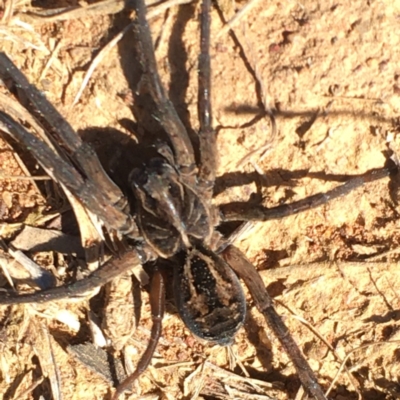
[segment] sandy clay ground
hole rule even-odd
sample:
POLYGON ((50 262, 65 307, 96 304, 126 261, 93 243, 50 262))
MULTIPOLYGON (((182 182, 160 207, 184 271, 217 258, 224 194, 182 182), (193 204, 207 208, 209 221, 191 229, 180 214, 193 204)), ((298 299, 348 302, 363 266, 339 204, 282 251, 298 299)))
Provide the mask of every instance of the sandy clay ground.
MULTIPOLYGON (((247 3, 224 0, 212 13, 212 67, 214 124, 218 132, 219 169, 215 195, 216 204, 242 201, 271 207, 331 189, 349 178, 385 164, 389 149, 400 148, 400 37, 398 33, 400 2, 394 0, 256 1, 230 31, 223 28, 226 22, 247 3), (264 108, 275 110, 278 132, 273 137, 264 108), (243 157, 267 144, 266 151, 240 163, 243 157)), ((395 181, 387 178, 367 185, 322 207, 280 220, 258 223, 237 244, 258 269, 282 316, 325 390, 332 386, 329 398, 342 399, 400 399, 400 294, 398 200, 395 181)), ((73 101, 94 58, 129 24, 129 14, 118 12, 121 2, 111 2, 99 13, 61 13, 61 17, 32 16, 29 12, 94 3, 57 0, 29 2, 5 0, 0 15, 0 47, 60 111, 67 120, 102 153, 106 168, 127 173, 131 148, 144 136, 140 121, 135 121, 130 108, 140 85, 132 86, 138 61, 133 56, 132 38, 129 33, 107 53, 95 70, 76 105, 73 101)), ((135 329, 131 278, 125 277, 92 299, 0 308, 0 399, 81 399, 108 399, 113 387, 109 380, 80 361, 73 346, 92 341, 88 322, 89 308, 111 342, 109 359, 125 354, 134 367, 147 342, 151 325, 147 290, 133 289, 142 296, 141 321, 135 329)), ((300 382, 286 354, 248 298, 249 310, 247 319, 230 350, 197 341, 179 318, 169 292, 162 337, 151 365, 127 399, 294 399, 300 382)), ((194 131, 198 128, 196 105, 199 2, 161 10, 151 21, 160 73, 180 116, 194 131)), ((0 235, 8 242, 26 225, 58 230, 61 218, 71 220, 68 203, 47 184, 11 177, 27 175, 18 164, 16 155, 27 152, 1 139, 0 164, 0 235)), ((25 252, 45 266, 62 281, 75 279, 74 270, 82 271, 84 262, 64 253, 25 252)), ((29 173, 43 175, 34 163, 28 164, 29 173)), ((103 374, 108 366, 93 361, 103 374)))

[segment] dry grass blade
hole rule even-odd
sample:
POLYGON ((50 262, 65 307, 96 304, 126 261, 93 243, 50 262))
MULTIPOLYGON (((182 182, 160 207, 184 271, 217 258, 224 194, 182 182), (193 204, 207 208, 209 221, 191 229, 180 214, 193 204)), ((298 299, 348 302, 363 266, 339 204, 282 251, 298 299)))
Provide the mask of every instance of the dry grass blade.
POLYGON ((50 54, 49 50, 39 40, 34 37, 32 40, 23 38, 21 34, 15 33, 9 28, 0 26, 0 37, 2 37, 2 40, 12 42, 20 47, 25 48, 36 50, 45 54, 50 54))
POLYGON ((209 367, 213 372, 213 376, 215 376, 223 378, 227 381, 235 381, 251 386, 255 389, 260 390, 261 387, 267 389, 281 389, 283 386, 278 383, 274 383, 263 381, 258 379, 250 378, 245 376, 241 376, 217 366, 214 364, 206 361, 205 363, 207 367, 209 367))
POLYGON ((39 360, 43 375, 49 379, 52 393, 54 400, 62 400, 62 384, 57 363, 53 349, 53 340, 48 330, 47 326, 32 318, 31 333, 31 338, 33 341, 33 346, 39 360))
POLYGON ((256 6, 260 0, 250 0, 231 18, 228 20, 224 26, 219 32, 216 36, 218 40, 221 36, 225 35, 246 16, 246 14, 250 12, 252 8, 256 6))
POLYGON ((47 23, 71 20, 89 17, 97 17, 103 15, 112 15, 120 12, 124 9, 126 1, 122 0, 104 0, 97 3, 70 7, 65 7, 48 10, 32 9, 34 10, 27 13, 22 13, 18 15, 21 19, 33 24, 36 23, 47 23))
POLYGON ((19 180, 38 181, 44 181, 51 180, 51 178, 47 176, 21 176, 9 175, 1 173, 1 170, 0 173, 0 179, 9 180, 19 180))
POLYGON ((10 269, 11 271, 13 266, 12 264, 13 261, 16 262, 14 261, 16 260, 11 260, 11 257, 7 257, 3 255, 0 255, 0 267, 5 277, 12 288, 15 289, 15 287, 14 282, 12 277, 12 273, 10 273, 10 269))
POLYGON ((20 393, 18 393, 18 397, 19 399, 28 398, 29 395, 40 385, 41 385, 45 378, 42 375, 42 377, 33 382, 31 385, 20 393))
MULTIPOLYGON (((0 247, 6 252, 16 261, 12 262, 2 255, 1 260, 2 258, 1 266, 9 281, 18 277, 20 279, 33 282, 37 286, 43 289, 47 288, 55 284, 55 280, 52 274, 44 268, 40 266, 32 260, 21 251, 12 246, 11 244, 7 246, 1 238, 0 241, 0 247)), ((10 282, 13 287, 14 287, 14 283, 10 282)))
POLYGON ((5 0, 4 3, 4 7, 3 14, 1 18, 0 23, 8 24, 8 23, 11 19, 12 16, 14 12, 15 1, 13 0, 5 0))
MULTIPOLYGON (((252 45, 247 38, 244 18, 251 9, 257 5, 259 0, 250 0, 240 11, 236 13, 234 17, 229 20, 217 36, 217 40, 230 30, 238 43, 245 49, 246 61, 252 70, 252 74, 256 83, 256 88, 262 113, 270 119, 270 132, 266 135, 267 129, 263 128, 266 138, 263 145, 257 143, 254 150, 249 151, 246 155, 239 160, 236 165, 238 168, 243 167, 246 163, 251 163, 261 177, 264 173, 257 163, 262 161, 265 156, 273 149, 274 142, 277 138, 277 130, 276 119, 273 108, 271 104, 273 100, 268 92, 267 87, 264 82, 260 65, 260 61, 254 50, 252 45), (242 22, 240 29, 241 34, 238 34, 237 30, 233 30, 233 27, 240 22, 242 22), (258 160, 256 163, 252 158, 258 154, 258 160)), ((227 19, 227 12, 220 6, 220 11, 226 21, 227 19)))
MULTIPOLYGON (((346 356, 343 360, 343 361, 339 369, 330 386, 327 391, 327 395, 329 395, 332 391, 334 386, 341 374, 344 368, 345 369, 346 368, 346 364, 352 355, 357 352, 363 350, 376 346, 388 346, 395 345, 397 348, 400 344, 400 340, 397 340, 393 341, 377 342, 364 345, 351 350, 346 356)), ((359 392, 359 396, 360 400, 362 398, 362 394, 360 393, 359 392)))
POLYGON ((109 52, 122 38, 126 33, 132 29, 132 24, 129 24, 104 47, 101 50, 96 56, 91 63, 87 71, 86 72, 81 85, 73 101, 72 106, 76 105, 79 101, 81 97, 83 92, 95 70, 104 58, 109 52))
POLYGON ((199 392, 203 395, 209 396, 213 396, 219 399, 229 399, 233 398, 273 400, 277 398, 273 395, 279 391, 279 385, 275 385, 270 383, 247 377, 243 377, 223 369, 206 360, 204 363, 204 368, 198 370, 202 384, 199 392), (265 391, 271 391, 271 395, 266 394, 265 391))
POLYGON ((257 399, 275 399, 264 392, 269 390, 272 393, 279 391, 281 385, 250 378, 247 376, 241 376, 219 367, 209 361, 204 361, 189 375, 185 378, 184 387, 185 396, 190 396, 191 399, 197 399, 199 395, 212 396, 219 399, 241 398, 248 399, 254 398, 257 399))
POLYGON ((276 398, 268 396, 269 395, 255 394, 251 394, 245 393, 239 390, 232 388, 227 385, 225 385, 225 389, 227 390, 228 394, 228 395, 227 399, 231 399, 233 398, 237 399, 241 399, 252 400, 250 399, 259 400, 276 400, 276 398))
MULTIPOLYGON (((132 29, 133 23, 129 24, 106 45, 100 51, 92 61, 89 67, 86 72, 80 87, 73 101, 72 106, 76 105, 79 101, 82 95, 84 90, 93 74, 96 69, 102 61, 107 55, 118 43, 122 39, 124 35, 132 29)), ((149 19, 153 18, 165 12, 170 8, 176 6, 192 2, 192 0, 167 0, 156 7, 148 11, 147 15, 149 19)))

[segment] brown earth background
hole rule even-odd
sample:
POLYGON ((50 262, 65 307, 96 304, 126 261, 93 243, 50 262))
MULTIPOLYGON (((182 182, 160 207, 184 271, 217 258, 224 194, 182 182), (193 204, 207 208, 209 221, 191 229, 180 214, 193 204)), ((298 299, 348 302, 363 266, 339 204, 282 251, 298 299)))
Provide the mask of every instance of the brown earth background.
MULTIPOLYGON (((290 202, 336 187, 341 179, 385 165, 385 150, 399 146, 400 76, 400 1, 258 1, 233 27, 233 34, 223 30, 225 22, 247 3, 225 1, 212 11, 212 99, 215 125, 218 129, 219 168, 216 204, 237 201, 260 201, 267 207, 290 202), (262 104, 276 110, 278 133, 272 138, 269 118, 255 118, 262 114, 262 104), (255 153, 250 162, 240 163, 242 157, 266 144, 270 144, 263 158, 255 153)), ((330 397, 337 399, 400 399, 400 291, 398 211, 387 178, 361 188, 322 207, 280 220, 258 223, 237 244, 260 271, 271 295, 280 303, 276 306, 325 389, 335 380, 330 397), (348 372, 338 371, 345 359, 348 372), (313 329, 300 322, 303 317, 313 329)), ((119 130, 119 143, 140 140, 124 121, 132 120, 130 87, 126 78, 131 60, 132 39, 129 34, 101 60, 76 106, 72 104, 92 59, 129 23, 128 15, 106 13, 52 21, 27 18, 25 13, 35 7, 47 9, 78 5, 73 1, 15 2, 12 16, 4 14, 0 26, 0 47, 48 98, 78 132, 87 132, 91 127, 119 130)), ((178 318, 170 297, 161 340, 151 366, 141 379, 130 399, 239 399, 294 398, 299 384, 292 365, 248 297, 249 313, 245 327, 237 336, 231 350, 197 341, 178 318), (261 384, 259 380, 275 384, 272 390, 261 384), (229 371, 249 379, 233 379, 229 371)), ((0 331, 0 399, 38 399, 40 393, 50 398, 50 384, 40 380, 47 361, 39 343, 49 342, 60 377, 63 399, 104 399, 110 394, 111 384, 83 365, 66 348, 90 337, 86 321, 89 299, 79 301, 2 308, 0 331), (66 324, 59 315, 67 312, 66 324), (78 330, 71 321, 78 321, 78 330)), ((197 108, 198 2, 173 7, 151 20, 160 73, 179 114, 197 130, 197 108)), ((114 320, 105 329, 118 351, 126 345, 134 365, 147 342, 151 323, 147 291, 143 291, 142 317, 138 329, 132 329, 132 303, 126 303, 126 278, 113 289, 121 302, 112 313, 114 320)), ((12 223, 27 223, 28 216, 57 212, 30 181, 0 178, 0 217, 3 229, 12 223)), ((14 149, 1 139, 0 166, 3 177, 24 175, 16 162, 14 149)), ((104 131, 97 136, 90 130, 91 141, 111 158, 117 154, 103 143, 104 131)), ((46 264, 64 265, 58 254, 49 253, 32 255, 46 264)), ((95 301, 94 310, 101 315, 101 310, 95 301)))

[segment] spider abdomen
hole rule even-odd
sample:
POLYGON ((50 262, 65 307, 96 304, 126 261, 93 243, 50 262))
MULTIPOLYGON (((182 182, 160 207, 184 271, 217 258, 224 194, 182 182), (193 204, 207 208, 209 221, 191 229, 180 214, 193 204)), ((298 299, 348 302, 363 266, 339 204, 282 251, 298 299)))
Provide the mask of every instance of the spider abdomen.
POLYGON ((188 250, 179 258, 181 262, 176 264, 174 271, 174 289, 176 304, 181 317, 189 329, 198 337, 223 345, 227 345, 231 343, 237 331, 243 324, 246 312, 246 304, 243 291, 238 278, 226 262, 213 252, 203 246, 199 245, 188 250))

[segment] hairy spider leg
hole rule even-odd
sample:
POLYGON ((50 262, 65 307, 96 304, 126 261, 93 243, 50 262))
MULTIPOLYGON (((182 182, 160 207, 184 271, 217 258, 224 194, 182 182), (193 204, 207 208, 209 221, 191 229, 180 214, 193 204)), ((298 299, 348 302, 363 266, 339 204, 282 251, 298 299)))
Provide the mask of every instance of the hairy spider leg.
POLYGON ((387 166, 369 171, 362 175, 353 177, 343 184, 323 193, 319 193, 289 204, 283 204, 275 207, 269 208, 259 205, 253 205, 249 208, 245 203, 231 203, 220 206, 220 220, 225 222, 232 221, 265 221, 279 219, 318 207, 327 203, 333 200, 344 196, 367 183, 382 179, 398 172, 398 166, 392 160, 387 160, 387 166))
POLYGON ((327 399, 316 377, 282 319, 273 306, 273 302, 266 289, 260 275, 253 265, 244 255, 240 250, 233 246, 229 246, 224 252, 223 255, 227 262, 245 283, 248 288, 258 310, 264 317, 268 325, 281 343, 295 367, 301 382, 306 391, 319 400, 323 400, 327 399))
POLYGON ((119 258, 113 258, 105 263, 87 277, 67 285, 63 285, 52 288, 31 293, 19 294, 13 291, 1 292, 0 301, 0 305, 28 304, 29 303, 43 303, 79 297, 84 295, 98 287, 103 286, 118 277, 133 269, 136 266, 143 263, 136 251, 130 250, 125 253, 119 258))
MULTIPOLYGON (((4 53, 0 52, 0 76, 4 79, 11 79, 29 101, 34 111, 47 122, 60 141, 63 147, 68 150, 70 156, 77 164, 85 176, 85 180, 90 188, 90 196, 83 195, 83 201, 85 206, 97 214, 107 226, 123 234, 128 232, 137 237, 137 228, 130 215, 126 212, 127 202, 119 187, 110 179, 102 167, 96 154, 88 144, 82 142, 81 138, 55 108, 27 79, 4 53)), ((58 180, 68 186, 75 187, 75 182, 66 176, 66 181, 58 180)), ((82 187, 70 190, 77 198, 81 198, 82 187)), ((48 146, 43 141, 39 146, 48 146)), ((69 161, 65 161, 70 164, 69 169, 74 168, 69 161)), ((33 146, 31 152, 36 151, 33 146)), ((57 173, 56 167, 53 173, 57 173)))
POLYGON ((179 117, 163 86, 158 72, 153 43, 150 30, 146 16, 146 7, 143 1, 133 1, 132 7, 136 15, 133 27, 136 39, 135 44, 141 63, 143 70, 143 74, 146 79, 145 83, 157 108, 157 118, 167 134, 171 142, 174 151, 175 161, 180 173, 190 181, 193 181, 193 175, 196 169, 194 150, 186 129, 179 117))
POLYGON ((201 7, 201 19, 200 52, 198 60, 198 114, 200 127, 198 135, 199 139, 200 151, 199 172, 198 177, 199 183, 203 188, 204 196, 211 202, 215 180, 215 172, 217 167, 216 142, 215 131, 212 126, 211 91, 211 73, 210 50, 210 32, 211 16, 210 14, 211 0, 203 0, 201 7))
POLYGON ((149 342, 136 367, 136 370, 121 383, 117 387, 112 400, 117 400, 125 391, 130 389, 132 385, 148 367, 152 359, 161 335, 162 327, 162 322, 165 310, 165 282, 162 273, 156 268, 152 277, 150 291, 150 301, 152 320, 151 336, 149 342))

